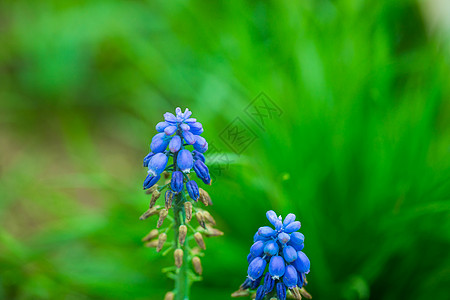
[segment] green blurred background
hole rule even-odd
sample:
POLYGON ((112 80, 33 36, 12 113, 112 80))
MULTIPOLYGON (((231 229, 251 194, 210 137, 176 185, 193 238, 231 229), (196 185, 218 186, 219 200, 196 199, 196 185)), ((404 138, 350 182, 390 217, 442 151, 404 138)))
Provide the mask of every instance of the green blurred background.
POLYGON ((163 113, 188 106, 205 127, 204 137, 228 160, 213 160, 214 183, 208 189, 214 201, 211 211, 226 236, 207 240, 203 282, 193 285, 192 299, 227 299, 246 277, 246 257, 257 227, 267 225, 265 211, 272 209, 284 215, 291 211, 299 217, 306 240, 305 251, 312 261, 308 289, 316 299, 448 299, 450 282, 450 55, 448 21, 449 4, 445 1, 330 1, 326 0, 278 1, 11 1, 0 1, 0 299, 161 299, 174 283, 163 275, 160 269, 173 263, 171 257, 159 257, 153 249, 143 248, 140 240, 155 224, 156 220, 138 221, 140 215, 147 207, 149 199, 141 190, 146 171, 141 164, 163 113), (237 117, 257 138, 238 155, 227 145, 224 130, 237 117), (283 112, 265 118, 262 128, 244 110, 263 91, 283 112))

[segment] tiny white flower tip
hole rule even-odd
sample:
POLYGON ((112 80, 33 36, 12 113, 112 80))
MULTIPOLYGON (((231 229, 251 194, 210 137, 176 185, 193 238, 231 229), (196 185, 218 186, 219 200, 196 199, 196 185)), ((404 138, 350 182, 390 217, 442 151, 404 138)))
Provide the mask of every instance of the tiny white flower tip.
POLYGON ((182 172, 185 173, 190 173, 191 169, 183 169, 182 172))
POLYGON ((148 170, 148 174, 151 176, 157 176, 157 174, 152 170, 148 170))

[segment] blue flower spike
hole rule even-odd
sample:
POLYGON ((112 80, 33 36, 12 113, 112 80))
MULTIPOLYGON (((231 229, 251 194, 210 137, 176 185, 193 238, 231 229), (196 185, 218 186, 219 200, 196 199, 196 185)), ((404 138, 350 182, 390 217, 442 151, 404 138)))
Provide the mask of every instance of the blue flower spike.
MULTIPOLYGON (((159 215, 156 225, 157 229, 152 230, 143 240, 147 247, 155 248, 158 253, 164 248, 163 253, 174 252, 174 265, 178 269, 174 276, 176 280, 183 283, 192 271, 186 266, 190 265, 198 275, 202 275, 202 268, 199 256, 192 256, 187 248, 188 241, 194 240, 200 248, 205 249, 203 235, 210 237, 224 235, 221 231, 213 227, 216 223, 212 215, 204 209, 197 209, 201 202, 205 206, 212 205, 212 201, 207 191, 198 186, 202 183, 211 185, 211 178, 204 154, 208 148, 208 144, 205 138, 201 136, 204 130, 202 124, 192 117, 192 112, 187 108, 183 111, 180 107, 176 107, 175 113, 165 112, 163 120, 155 125, 156 131, 150 142, 150 151, 144 158, 142 163, 148 170, 143 183, 143 188, 151 197, 149 208, 139 219, 144 220, 154 215, 159 215), (187 226, 194 215, 203 227, 197 228, 187 226), (176 243, 164 243, 171 229, 174 234, 176 243), (163 224, 165 219, 169 219, 173 224, 163 224), (162 205, 155 205, 161 197, 162 205), (158 186, 159 181, 165 182, 158 186), (160 180, 162 176, 165 180, 160 180), (169 216, 172 210, 173 214, 169 216)), ((263 239, 252 248, 252 254, 248 256, 249 270, 249 279, 241 286, 245 289, 256 289, 260 284, 267 262, 262 257, 264 253, 264 243, 263 239)), ((177 298, 188 298, 187 291, 179 288, 165 294, 173 297, 175 293, 177 298)), ((264 296, 264 288, 260 287, 258 296, 261 300, 264 296)))
POLYGON ((247 278, 241 286, 239 291, 250 290, 255 290, 253 296, 256 299, 265 299, 266 296, 271 299, 285 300, 288 294, 294 297, 299 298, 302 293, 307 299, 309 295, 304 288, 306 281, 306 275, 310 270, 310 261, 306 255, 302 250, 304 246, 304 235, 298 231, 301 225, 294 214, 288 214, 284 220, 273 211, 269 210, 265 215, 273 227, 267 226, 260 227, 254 236, 254 242, 250 249, 250 253, 247 258, 249 266, 247 278), (263 283, 259 282, 264 278, 263 283))

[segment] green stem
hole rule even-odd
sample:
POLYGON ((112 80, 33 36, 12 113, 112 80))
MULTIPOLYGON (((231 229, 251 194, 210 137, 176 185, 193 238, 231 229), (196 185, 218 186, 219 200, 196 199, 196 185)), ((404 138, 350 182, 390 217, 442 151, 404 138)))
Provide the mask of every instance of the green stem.
POLYGON ((175 204, 173 208, 174 210, 174 220, 175 244, 179 246, 183 251, 183 261, 182 266, 178 269, 176 273, 175 286, 175 300, 189 300, 189 291, 190 285, 188 273, 189 254, 189 250, 187 240, 184 245, 179 245, 179 226, 184 224, 184 207, 182 199, 181 194, 177 194, 174 202, 175 204))

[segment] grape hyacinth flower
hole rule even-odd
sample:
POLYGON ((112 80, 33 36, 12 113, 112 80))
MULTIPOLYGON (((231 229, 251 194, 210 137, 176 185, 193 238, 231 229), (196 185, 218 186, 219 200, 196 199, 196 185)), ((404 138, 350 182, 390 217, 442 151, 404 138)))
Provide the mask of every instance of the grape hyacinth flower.
MULTIPOLYGON (((166 294, 166 299, 188 299, 189 287, 193 281, 200 280, 194 275, 194 272, 201 276, 202 268, 198 251, 192 251, 191 248, 197 246, 204 250, 206 246, 202 235, 209 237, 223 235, 221 231, 213 227, 215 221, 209 212, 198 207, 198 201, 206 206, 212 204, 209 194, 198 185, 199 181, 211 185, 211 179, 204 155, 208 148, 207 140, 202 137, 203 127, 197 120, 191 117, 192 113, 187 108, 183 113, 178 107, 175 114, 167 112, 164 116, 164 121, 156 125, 157 132, 150 143, 150 153, 146 155, 143 161, 143 166, 148 168, 148 174, 144 181, 143 188, 151 197, 149 208, 139 219, 143 220, 158 214, 157 229, 153 229, 142 239, 147 247, 155 247, 157 252, 164 250, 163 254, 173 251, 175 267, 166 269, 169 277, 175 279, 175 289, 166 294), (199 226, 196 228, 189 224, 194 214, 199 226), (173 242, 167 242, 168 236, 173 233, 173 242), (171 222, 167 227, 163 228, 166 218, 171 222), (160 197, 164 199, 162 205, 156 205, 160 197), (166 181, 161 185, 157 185, 162 177, 166 181), (189 264, 192 264, 193 272, 189 270, 189 264), (173 216, 169 216, 170 211, 174 212, 173 216)), ((251 287, 256 289, 257 285, 253 280, 251 287)))
POLYGON ((301 299, 302 296, 309 299, 311 298, 310 294, 303 288, 307 284, 306 277, 310 270, 310 262, 306 254, 302 251, 304 247, 304 235, 298 231, 301 226, 300 222, 295 220, 296 216, 293 214, 288 214, 284 220, 272 210, 266 213, 267 218, 273 227, 266 226, 260 227, 254 236, 254 243, 250 248, 250 252, 247 258, 249 264, 247 272, 247 278, 241 286, 239 290, 232 294, 233 297, 246 296, 253 294, 254 300, 273 299, 285 300, 288 294, 295 299, 301 299))

